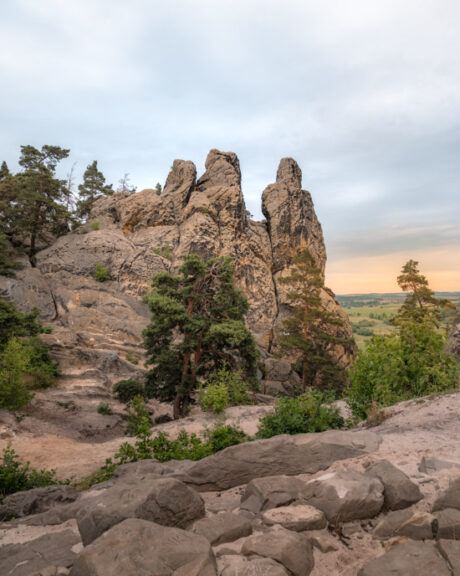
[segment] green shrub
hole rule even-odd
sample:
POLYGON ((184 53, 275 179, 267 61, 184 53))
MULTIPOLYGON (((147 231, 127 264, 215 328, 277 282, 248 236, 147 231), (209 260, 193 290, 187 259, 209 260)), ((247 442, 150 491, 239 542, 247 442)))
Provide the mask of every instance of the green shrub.
POLYGON ((311 391, 295 398, 282 398, 278 400, 273 414, 269 414, 260 420, 259 429, 257 435, 258 438, 268 438, 280 434, 294 434, 310 432, 320 432, 331 428, 336 429, 344 427, 344 421, 336 407, 329 407, 324 405, 324 395, 317 391, 311 391))
POLYGON ((97 412, 102 415, 112 415, 113 413, 112 409, 110 407, 107 403, 100 403, 97 409, 97 412))
POLYGON ((149 428, 152 424, 152 422, 149 413, 145 405, 144 399, 141 395, 137 395, 129 402, 128 413, 128 422, 126 432, 128 435, 137 436, 142 430, 146 424, 149 428))
POLYGON ((209 214, 210 212, 209 208, 206 206, 201 206, 197 208, 197 211, 203 214, 209 214))
POLYGON ((229 405, 229 394, 226 386, 222 383, 218 383, 214 384, 210 384, 200 392, 199 403, 204 411, 210 411, 218 414, 223 412, 229 405))
POLYGON ((215 428, 208 433, 208 443, 213 454, 228 447, 242 443, 250 440, 250 438, 241 430, 228 424, 227 426, 219 426, 215 428))
POLYGON ((159 248, 152 248, 152 251, 156 254, 162 257, 167 259, 171 259, 172 254, 170 244, 169 242, 165 242, 167 243, 163 246, 159 248))
POLYGON ((122 380, 116 383, 113 387, 113 392, 119 401, 126 404, 130 402, 135 396, 139 395, 143 397, 145 396, 145 389, 144 384, 137 379, 130 378, 132 379, 122 380))
POLYGON ((97 263, 95 267, 94 276, 95 280, 99 282, 103 282, 111 280, 111 277, 110 270, 106 267, 99 263, 97 263))
POLYGON ((126 360, 134 365, 138 365, 138 360, 135 356, 128 352, 126 355, 126 360))
POLYGON ((101 483, 111 479, 118 465, 118 464, 113 462, 112 458, 107 458, 104 465, 99 469, 94 472, 83 478, 78 482, 74 483, 74 487, 79 491, 86 490, 92 487, 93 485, 101 483))
POLYGON ((227 406, 238 406, 251 404, 248 386, 244 380, 241 371, 231 371, 225 366, 216 372, 210 383, 201 391, 199 402, 203 410, 217 413, 221 413, 227 406))
POLYGON ((90 226, 91 228, 91 230, 95 231, 99 230, 100 226, 98 221, 93 221, 90 226))
POLYGON ((6 496, 13 493, 34 488, 58 484, 60 483, 56 479, 54 470, 47 471, 43 470, 38 471, 29 467, 29 463, 21 464, 15 451, 9 446, 3 450, 2 456, 0 456, 0 501, 6 496))
POLYGON ((381 408, 397 402, 434 393, 443 392, 453 388, 457 382, 458 366, 454 359, 445 352, 445 337, 437 332, 429 321, 421 322, 405 322, 398 327, 399 333, 388 336, 375 336, 364 351, 360 352, 350 374, 351 384, 348 401, 355 417, 365 419, 369 409, 374 403, 381 408))
POLYGON ((25 407, 32 398, 32 394, 24 381, 30 362, 30 349, 26 347, 16 338, 12 338, 8 342, 7 346, 0 355, 0 408, 5 408, 12 411, 19 410, 25 407))

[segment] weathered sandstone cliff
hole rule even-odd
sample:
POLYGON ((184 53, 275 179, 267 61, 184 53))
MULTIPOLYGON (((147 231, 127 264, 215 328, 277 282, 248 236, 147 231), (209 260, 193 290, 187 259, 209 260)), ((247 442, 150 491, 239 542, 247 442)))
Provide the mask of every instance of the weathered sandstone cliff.
MULTIPOLYGON (((241 188, 241 176, 238 158, 235 154, 211 150, 206 161, 206 171, 198 180, 194 163, 175 159, 161 196, 148 189, 135 194, 119 193, 98 201, 93 208, 89 222, 76 231, 58 239, 49 247, 36 255, 36 268, 26 267, 13 278, 0 278, 0 290, 3 295, 14 299, 21 309, 39 308, 42 318, 53 326, 53 333, 47 337, 55 355, 65 368, 64 373, 82 376, 82 366, 102 383, 134 373, 139 369, 125 358, 142 358, 142 330, 149 320, 149 313, 141 298, 148 289, 152 275, 163 270, 177 271, 185 254, 196 253, 205 258, 229 254, 234 258, 236 283, 248 297, 250 305, 247 321, 261 349, 269 353, 275 350, 282 319, 287 315, 286 290, 278 280, 288 273, 293 256, 307 246, 324 272, 326 255, 321 226, 316 216, 310 194, 301 187, 301 169, 293 159, 285 158, 280 162, 275 183, 268 186, 263 193, 262 206, 266 221, 257 223, 248 217, 241 188), (93 276, 97 262, 110 269, 112 281, 97 283, 93 276)), ((351 328, 346 316, 330 291, 324 291, 324 305, 344 319, 340 336, 351 337, 351 328)), ((352 351, 337 347, 336 354, 346 364, 352 351)))

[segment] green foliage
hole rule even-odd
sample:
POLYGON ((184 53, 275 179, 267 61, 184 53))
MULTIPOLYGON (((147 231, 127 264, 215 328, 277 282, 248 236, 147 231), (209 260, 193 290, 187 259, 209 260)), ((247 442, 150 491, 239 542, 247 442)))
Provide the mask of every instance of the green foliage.
POLYGON ((136 395, 130 402, 128 406, 128 422, 126 432, 128 435, 135 436, 142 432, 145 426, 151 427, 152 423, 149 413, 145 405, 144 398, 140 395, 136 395))
POLYGON ((382 407, 412 398, 445 391, 455 387, 458 375, 458 364, 446 351, 446 338, 437 331, 441 308, 453 306, 451 302, 435 298, 426 278, 418 272, 418 262, 410 260, 403 267, 398 282, 403 291, 410 291, 395 317, 396 331, 393 335, 375 336, 364 351, 360 352, 351 372, 351 387, 349 393, 349 404, 356 418, 366 418, 370 410, 377 411, 382 407))
MULTIPOLYGON (((13 251, 9 245, 5 235, 0 229, 0 276, 6 276, 10 277, 14 276, 15 272, 19 267, 18 263, 15 260, 13 251)), ((0 204, 0 211, 1 209, 1 202, 0 204)), ((0 226, 1 228, 1 221, 0 226)))
POLYGON ((123 380, 116 383, 113 388, 113 392, 119 401, 126 404, 130 402, 134 397, 139 395, 143 397, 145 396, 145 391, 144 384, 138 380, 131 378, 132 379, 123 380))
POLYGON ((333 313, 326 310, 322 301, 321 294, 325 289, 323 275, 311 253, 306 248, 293 259, 293 267, 289 276, 280 279, 280 282, 288 286, 289 290, 287 295, 291 308, 291 313, 284 322, 284 334, 280 337, 280 342, 283 349, 294 352, 299 358, 298 367, 302 375, 302 387, 304 391, 309 387, 334 388, 343 388, 346 382, 346 372, 334 357, 333 350, 334 345, 338 344, 353 349, 353 342, 344 336, 340 336, 340 330, 344 325, 343 320, 333 313))
POLYGON ((283 434, 294 434, 312 432, 320 432, 330 429, 338 429, 344 427, 344 421, 337 408, 324 405, 324 397, 322 393, 318 391, 311 390, 295 398, 280 398, 277 403, 274 413, 261 418, 257 437, 262 438, 269 438, 276 435, 283 434))
POLYGON ((99 222, 97 221, 93 221, 90 225, 91 230, 96 231, 98 231, 100 228, 99 222))
POLYGON ((53 385, 58 374, 57 366, 49 357, 48 349, 37 336, 43 329, 38 319, 38 311, 34 310, 31 314, 23 314, 17 311, 13 304, 0 299, 0 408, 5 408, 9 410, 19 410, 25 407, 32 397, 31 389, 47 387, 53 385))
POLYGON ((441 309, 446 308, 455 308, 454 304, 448 300, 435 298, 434 293, 429 287, 428 281, 425 276, 420 273, 418 267, 418 262, 410 259, 403 267, 400 274, 397 279, 398 284, 404 292, 409 292, 395 319, 396 324, 408 322, 409 321, 424 322, 428 320, 438 326, 441 315, 441 309))
POLYGON ((119 464, 113 462, 112 458, 107 458, 104 465, 99 469, 85 477, 78 482, 74 484, 75 488, 80 491, 86 490, 90 488, 94 485, 107 481, 111 479, 116 469, 119 464))
POLYGON ((10 339, 23 337, 36 336, 44 330, 38 318, 39 313, 37 309, 28 314, 24 314, 18 311, 13 303, 0 298, 0 351, 4 349, 10 339))
POLYGON ((128 352, 126 355, 126 360, 131 363, 135 365, 139 364, 138 363, 138 359, 135 356, 128 352))
POLYGON ((210 212, 209 208, 206 206, 201 206, 197 208, 197 211, 203 214, 209 214, 210 212))
POLYGON ((160 196, 162 192, 162 187, 160 183, 158 181, 157 184, 155 186, 155 190, 158 196, 160 196))
POLYGON ((229 405, 229 395, 227 387, 224 383, 218 383, 214 384, 208 384, 205 388, 201 390, 199 400, 200 405, 204 411, 209 411, 218 414, 223 412, 229 405))
POLYGON ((86 169, 83 176, 83 183, 78 186, 80 199, 77 203, 76 211, 79 218, 86 219, 89 215, 94 202, 99 198, 113 194, 113 190, 112 185, 105 185, 105 178, 102 172, 98 170, 97 161, 93 161, 86 169))
POLYGON ((159 256, 169 260, 171 259, 172 255, 170 244, 169 242, 165 242, 167 243, 163 246, 159 248, 152 248, 152 251, 159 256))
POLYGON ((100 263, 97 263, 95 267, 94 273, 94 277, 97 282, 103 282, 111 280, 111 276, 109 268, 105 267, 100 263))
POLYGON ((34 488, 60 484, 56 479, 54 470, 47 471, 43 470, 38 471, 29 467, 29 463, 21 464, 15 451, 9 446, 3 449, 2 457, 0 455, 0 501, 6 496, 13 493, 34 488))
POLYGON ((215 428, 209 432, 205 441, 193 433, 189 434, 184 430, 180 431, 176 439, 170 440, 168 434, 161 432, 152 438, 150 430, 140 429, 134 447, 127 443, 121 444, 119 452, 115 455, 121 464, 138 460, 154 458, 162 463, 171 460, 199 460, 223 449, 250 440, 240 429, 230 426, 222 426, 215 428))
POLYGON ((56 178, 56 169, 59 162, 68 157, 70 151, 56 146, 49 146, 45 145, 39 150, 31 146, 21 146, 21 156, 19 160, 22 171, 14 175, 6 172, 0 179, 0 232, 11 239, 27 248, 30 259, 33 265, 39 241, 49 242, 49 235, 59 235, 68 232, 72 219, 68 206, 71 194, 64 180, 56 178))
POLYGON ((449 390, 455 386, 458 373, 458 366, 454 359, 445 351, 445 337, 437 332, 428 316, 424 321, 406 321, 399 324, 397 333, 387 336, 375 336, 364 351, 360 352, 350 374, 351 382, 349 393, 349 403, 354 415, 359 418, 365 418, 371 406, 375 404, 379 407, 387 406, 403 400, 449 390))
POLYGON ((112 415, 113 413, 112 409, 110 407, 107 403, 100 403, 97 409, 97 412, 102 415, 112 415))
POLYGON ((152 282, 153 289, 147 299, 152 315, 151 324, 144 330, 144 341, 148 356, 147 364, 154 366, 148 374, 146 388, 147 394, 165 401, 174 400, 174 414, 176 418, 186 414, 198 377, 210 378, 214 372, 226 364, 232 369, 240 366, 246 379, 255 381, 257 354, 254 338, 244 324, 244 315, 248 308, 247 299, 233 286, 233 266, 229 258, 217 258, 204 263, 197 255, 187 255, 178 277, 166 272, 155 275, 152 282))
POLYGON ((230 371, 224 366, 216 371, 212 379, 202 391, 201 389, 199 402, 203 410, 217 413, 221 413, 227 406, 237 406, 251 404, 248 387, 243 378, 241 371, 230 371))

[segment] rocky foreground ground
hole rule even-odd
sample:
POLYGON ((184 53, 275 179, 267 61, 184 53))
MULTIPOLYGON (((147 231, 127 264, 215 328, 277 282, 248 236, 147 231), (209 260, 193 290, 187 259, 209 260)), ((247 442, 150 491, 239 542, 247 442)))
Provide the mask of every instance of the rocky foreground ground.
POLYGON ((276 437, 235 446, 197 462, 167 462, 144 461, 121 466, 112 480, 79 494, 68 486, 39 489, 8 496, 0 507, 2 522, 0 529, 0 574, 7 576, 44 575, 101 576, 263 576, 357 576, 427 576, 460 575, 460 393, 403 403, 393 408, 384 422, 375 428, 276 437))

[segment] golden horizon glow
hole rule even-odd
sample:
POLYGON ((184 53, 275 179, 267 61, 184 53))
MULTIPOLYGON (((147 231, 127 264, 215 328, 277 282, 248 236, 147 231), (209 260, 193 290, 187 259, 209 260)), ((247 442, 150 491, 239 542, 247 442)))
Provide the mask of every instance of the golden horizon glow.
POLYGON ((439 247, 431 250, 415 251, 403 251, 396 253, 374 256, 361 257, 361 256, 328 261, 326 268, 326 285, 337 294, 384 293, 401 291, 397 283, 397 277, 400 273, 403 265, 410 259, 418 261, 420 272, 426 277, 432 290, 442 292, 455 292, 460 291, 460 247, 450 247, 439 247))

